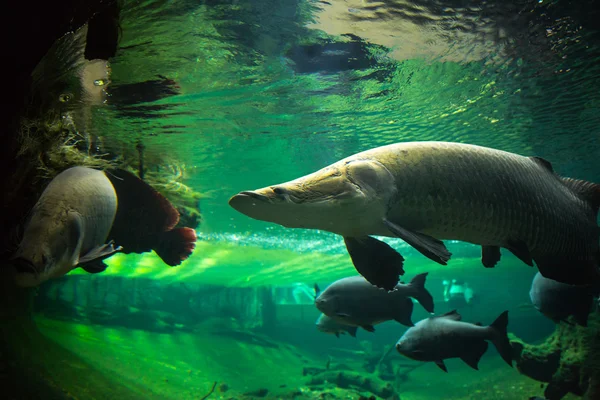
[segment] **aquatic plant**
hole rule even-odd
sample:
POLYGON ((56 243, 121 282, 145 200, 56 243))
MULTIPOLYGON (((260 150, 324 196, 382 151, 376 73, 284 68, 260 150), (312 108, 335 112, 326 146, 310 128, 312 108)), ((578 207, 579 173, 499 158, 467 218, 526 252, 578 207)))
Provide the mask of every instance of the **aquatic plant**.
POLYGON ((567 323, 558 324, 554 333, 539 345, 530 345, 513 336, 511 341, 514 351, 513 355, 519 372, 536 380, 549 383, 545 391, 546 398, 559 399, 570 393, 590 399, 595 399, 599 389, 600 365, 598 361, 600 352, 600 316, 594 312, 590 317, 588 328, 567 323))

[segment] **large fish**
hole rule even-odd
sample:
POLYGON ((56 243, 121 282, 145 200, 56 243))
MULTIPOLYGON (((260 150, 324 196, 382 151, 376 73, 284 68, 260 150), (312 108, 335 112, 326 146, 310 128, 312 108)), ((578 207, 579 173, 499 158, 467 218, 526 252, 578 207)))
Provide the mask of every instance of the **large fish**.
POLYGON ((579 285, 600 280, 599 231, 596 220, 600 199, 600 185, 584 181, 561 177, 554 173, 550 163, 538 157, 527 157, 503 151, 473 145, 441 142, 408 142, 379 147, 353 155, 313 173, 289 182, 237 194, 228 203, 239 212, 256 219, 277 223, 287 227, 321 229, 342 235, 356 269, 373 284, 391 290, 398 281, 398 275, 403 273, 403 258, 386 244, 367 235, 378 235, 400 238, 427 257, 441 264, 446 264, 451 255, 441 240, 458 240, 481 245, 483 266, 492 267, 500 260, 500 247, 506 248, 528 265, 536 264, 543 276, 562 282, 579 285))
POLYGON ((394 291, 386 291, 371 284, 361 276, 343 278, 334 282, 318 295, 315 301, 316 306, 322 313, 343 324, 362 327, 368 331, 374 331, 374 325, 390 320, 395 320, 407 326, 414 326, 411 319, 413 308, 413 303, 409 296, 420 299, 428 310, 433 310, 433 299, 424 286, 426 273, 415 276, 408 285, 399 284, 394 291))
POLYGON ((512 365, 512 349, 507 336, 508 312, 504 312, 489 326, 484 327, 479 324, 473 324, 461 321, 461 316, 455 310, 442 315, 420 320, 415 326, 408 329, 396 344, 396 348, 399 353, 409 358, 419 361, 428 361, 435 362, 443 371, 448 372, 443 360, 451 358, 459 358, 472 368, 477 369, 479 361, 488 348, 487 340, 492 341, 507 364, 512 365))
POLYGON ((587 326, 588 317, 594 305, 594 298, 597 294, 597 290, 589 286, 576 286, 562 283, 544 277, 538 272, 533 279, 530 291, 530 299, 537 310, 556 323, 563 321, 568 322, 568 318, 572 316, 577 324, 587 326))
POLYGON ((154 250, 170 266, 178 265, 190 255, 195 247, 196 237, 195 231, 190 228, 173 229, 179 220, 179 214, 166 198, 131 173, 121 170, 105 172, 85 167, 73 167, 62 172, 53 179, 43 192, 30 214, 21 243, 10 261, 16 270, 16 281, 19 286, 36 286, 48 279, 60 277, 78 266, 91 273, 103 272, 107 267, 103 260, 118 251, 139 253, 154 250))
POLYGON ((340 334, 346 333, 355 338, 358 327, 349 325, 343 324, 331 318, 324 314, 320 314, 316 322, 317 329, 321 332, 332 334, 339 338, 340 334))

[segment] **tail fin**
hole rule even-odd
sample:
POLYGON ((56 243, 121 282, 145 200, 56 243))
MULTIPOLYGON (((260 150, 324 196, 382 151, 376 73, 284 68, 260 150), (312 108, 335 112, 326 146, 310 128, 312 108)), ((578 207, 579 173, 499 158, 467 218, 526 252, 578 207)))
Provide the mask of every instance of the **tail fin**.
POLYGON ((492 332, 492 336, 491 340, 497 349, 499 353, 506 363, 512 367, 512 355, 513 351, 511 346, 507 335, 508 315, 508 311, 504 311, 489 327, 492 332))
POLYGON ((424 287, 425 283, 428 273, 424 273, 414 276, 408 285, 415 291, 413 296, 424 308, 424 309, 430 313, 434 313, 434 301, 432 296, 429 291, 424 287))
POLYGON ((170 266, 175 266, 181 264, 181 262, 188 258, 193 251, 197 240, 197 237, 194 229, 188 228, 178 228, 162 233, 158 244, 153 247, 154 250, 164 262, 170 266))

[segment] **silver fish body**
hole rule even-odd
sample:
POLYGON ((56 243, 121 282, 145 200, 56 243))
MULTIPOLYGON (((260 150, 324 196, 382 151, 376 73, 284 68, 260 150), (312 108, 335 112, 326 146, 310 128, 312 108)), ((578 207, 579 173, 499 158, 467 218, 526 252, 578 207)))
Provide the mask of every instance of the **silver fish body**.
POLYGON ((57 175, 48 185, 33 209, 25 229, 23 238, 13 258, 32 267, 31 273, 20 273, 16 275, 17 284, 21 286, 34 286, 45 280, 64 275, 83 262, 108 256, 118 250, 110 244, 105 244, 117 211, 117 198, 114 188, 104 172, 84 167, 73 167, 57 175), (84 258, 87 254, 89 259, 84 258))
MULTIPOLYGON (((589 182, 559 177, 546 160, 473 145, 444 142, 408 142, 388 145, 355 154, 313 173, 289 182, 239 194, 231 198, 230 205, 248 216, 292 227, 320 229, 330 231, 351 239, 374 235, 399 237, 433 260, 445 264, 451 255, 440 240, 459 240, 482 246, 482 261, 486 267, 493 267, 500 259, 500 247, 505 247, 530 266, 534 260, 544 276, 566 283, 581 284, 600 279, 598 267, 600 263, 599 234, 596 217, 600 200, 600 186, 589 182)), ((353 256, 357 269, 373 283, 379 285, 377 281, 364 274, 353 256)), ((388 277, 385 287, 389 290, 395 285, 388 277)), ((356 252, 368 245, 358 243, 356 252)))
MULTIPOLYGON (((484 147, 454 143, 432 142, 415 142, 390 145, 358 154, 354 157, 376 160, 393 172, 396 192, 389 200, 386 217, 408 229, 424 233, 439 239, 459 240, 484 245, 505 245, 507 238, 524 241, 533 254, 579 250, 593 256, 598 249, 597 240, 598 232, 593 209, 546 166, 535 159, 484 147), (576 238, 585 238, 584 245, 580 247, 576 238)), ((377 234, 391 236, 389 230, 383 229, 377 234)))
POLYGON ((318 330, 325 333, 333 334, 339 338, 340 334, 347 333, 352 337, 356 337, 356 332, 359 327, 344 324, 331 318, 324 314, 320 314, 315 324, 318 330))
POLYGON ((413 308, 413 302, 406 294, 404 290, 389 292, 371 284, 361 276, 354 276, 337 280, 330 285, 316 298, 315 303, 318 309, 327 316, 343 324, 353 326, 359 326, 369 331, 374 331, 373 326, 386 321, 395 320, 407 326, 414 326, 411 319, 413 308))
POLYGON ((461 321, 461 316, 455 310, 445 314, 428 318, 420 321, 405 332, 396 344, 396 348, 399 353, 409 358, 419 361, 433 361, 442 369, 447 372, 446 367, 443 360, 450 358, 460 358, 473 368, 477 370, 479 361, 486 351, 488 346, 486 341, 490 341, 495 345, 504 361, 512 367, 512 349, 507 336, 508 313, 504 312, 489 326, 484 327, 479 324, 474 324, 461 321))
POLYGON ((556 323, 563 321, 568 322, 568 317, 573 317, 576 323, 583 326, 587 326, 588 317, 593 308, 594 300, 594 296, 598 294, 596 290, 590 286, 578 286, 561 283, 544 277, 538 272, 532 281, 530 292, 530 298, 533 304, 538 311, 556 323))

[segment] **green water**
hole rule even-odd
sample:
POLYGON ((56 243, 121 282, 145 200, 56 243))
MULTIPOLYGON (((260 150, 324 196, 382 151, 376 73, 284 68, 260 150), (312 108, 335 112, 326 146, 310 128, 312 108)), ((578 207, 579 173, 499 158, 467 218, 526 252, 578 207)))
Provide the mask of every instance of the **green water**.
MULTIPOLYGON (((193 255, 178 268, 167 268, 155 254, 117 255, 108 260, 108 271, 89 278, 91 283, 121 276, 130 282, 153 282, 164 286, 184 284, 239 288, 255 288, 318 283, 322 285, 356 273, 340 237, 326 232, 289 229, 245 217, 228 206, 228 198, 236 193, 294 179, 357 152, 391 143, 418 140, 439 140, 475 144, 548 159, 559 174, 600 182, 600 83, 599 34, 588 20, 584 6, 568 6, 566 2, 474 3, 444 5, 432 2, 308 1, 127 1, 123 4, 120 49, 111 63, 111 86, 117 87, 165 76, 178 84, 178 94, 134 104, 108 99, 107 104, 94 110, 93 129, 109 152, 132 154, 135 143, 143 142, 147 164, 163 162, 184 175, 180 182, 202 194, 198 245, 193 255), (348 53, 348 47, 331 48, 317 56, 307 46, 351 42, 350 34, 362 39, 360 52, 348 53)), ((360 330, 358 340, 345 337, 339 339, 318 333, 313 324, 319 313, 310 305, 303 310, 280 308, 281 331, 269 333, 282 346, 275 350, 208 333, 200 326, 173 334, 40 318, 39 325, 50 340, 78 356, 87 367, 130 390, 129 398, 198 399, 208 392, 212 382, 227 383, 233 392, 216 390, 214 398, 229 398, 265 386, 276 399, 289 387, 303 388, 302 367, 326 364, 330 347, 357 350, 394 343, 405 328, 388 322, 373 335, 360 330)), ((405 256, 406 277, 429 271, 428 284, 439 311, 444 311, 442 280, 467 280, 479 296, 479 302, 464 312, 465 319, 490 323, 502 310, 510 309, 512 331, 540 342, 554 326, 527 306, 529 285, 535 272, 508 253, 494 270, 481 267, 479 247, 457 242, 446 243, 454 255, 448 266, 437 265, 396 239, 384 239, 405 256)), ((401 399, 524 399, 542 392, 538 383, 505 366, 492 349, 476 372, 458 362, 450 362, 451 375, 445 375, 432 364, 415 370, 397 389, 401 399)), ((101 391, 98 387, 70 386, 76 398, 109 398, 127 390, 101 391)), ((416 306, 414 321, 427 316, 416 306)), ((66 278, 89 275, 78 269, 66 278)), ((350 360, 360 371, 361 357, 350 360)), ((54 378, 69 387, 68 378, 54 378)), ((359 398, 343 392, 340 398, 359 398)))
MULTIPOLYGON (((560 5, 532 3, 528 8, 533 16, 523 16, 521 7, 506 5, 488 9, 473 8, 472 13, 447 10, 437 19, 440 9, 416 5, 407 15, 395 13, 394 1, 372 15, 369 7, 308 2, 240 2, 206 3, 153 1, 133 4, 123 9, 121 50, 111 62, 113 86, 139 82, 163 75, 176 81, 182 93, 153 102, 130 105, 111 104, 99 110, 94 125, 109 149, 142 140, 148 159, 170 159, 185 171, 183 182, 202 193, 200 236, 218 246, 249 245, 268 250, 295 250, 345 254, 340 238, 328 233, 308 230, 291 230, 247 218, 226 205, 229 197, 236 193, 294 179, 357 152, 385 144, 415 140, 444 140, 476 144, 549 159, 558 173, 598 181, 597 158, 600 154, 598 131, 600 94, 597 90, 600 68, 595 57, 597 32, 577 26, 580 9, 556 11, 560 5), (339 32, 363 37, 368 68, 326 71, 331 60, 324 56, 311 61, 317 73, 299 72, 291 58, 299 45, 349 41, 339 32), (494 40, 495 31, 516 28, 499 17, 512 12, 516 21, 530 22, 533 27, 514 31, 515 36, 494 40), (525 34, 545 38, 525 45, 519 38, 525 34), (568 15, 555 21, 547 18, 549 12, 568 15), (352 20, 354 15, 365 15, 360 24, 352 20), (460 28, 460 17, 473 29, 460 28), (388 25, 395 21, 399 25, 397 33, 388 25), (143 119, 131 114, 144 112, 143 119), (477 11, 488 18, 478 19, 477 11)), ((314 278, 332 279, 340 266, 317 268, 306 264, 314 278)), ((202 250, 189 262, 208 267, 202 250)), ((233 268, 224 270, 224 282, 239 279, 233 268)), ((272 253, 276 260, 287 257, 292 269, 296 263, 287 253, 272 253)), ((270 257, 258 257, 270 267, 270 257)), ((217 266, 227 268, 222 257, 217 266)))

